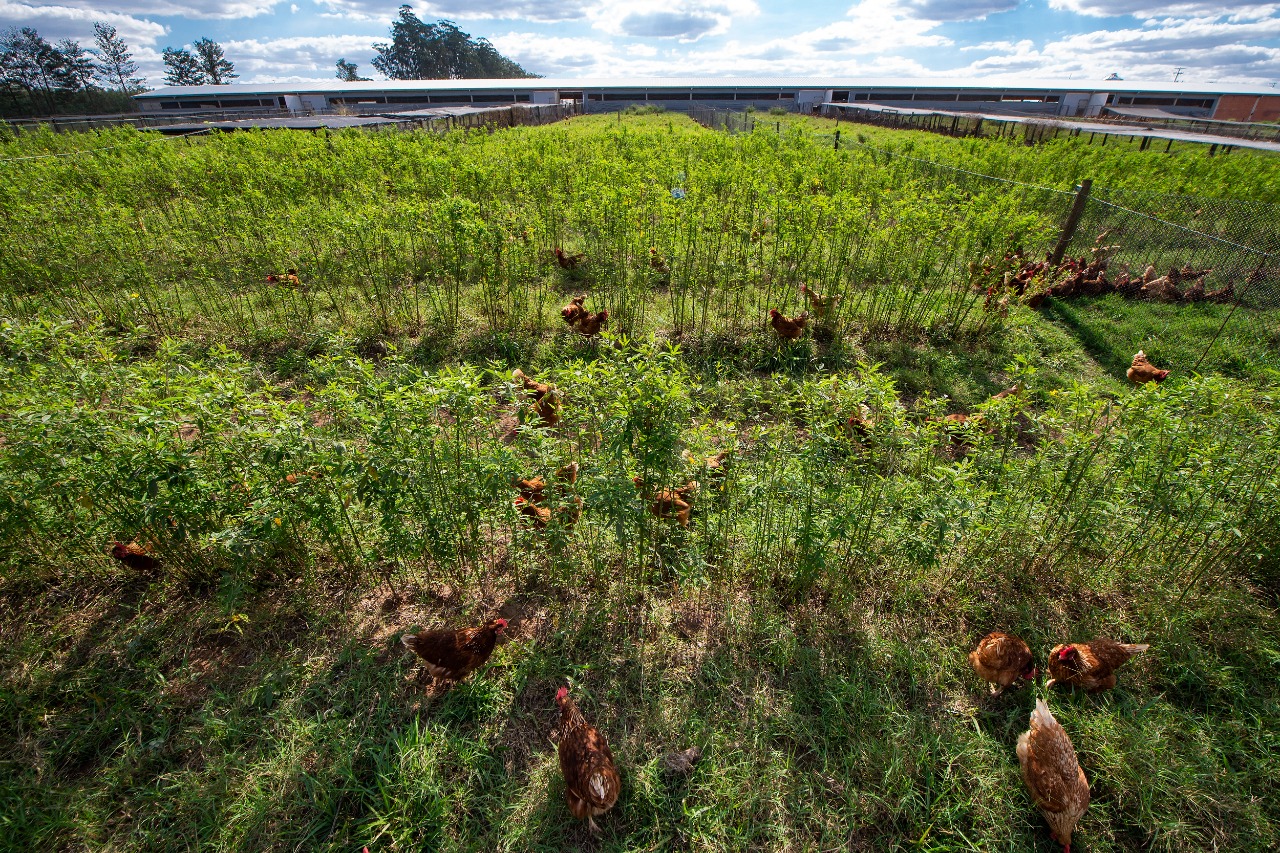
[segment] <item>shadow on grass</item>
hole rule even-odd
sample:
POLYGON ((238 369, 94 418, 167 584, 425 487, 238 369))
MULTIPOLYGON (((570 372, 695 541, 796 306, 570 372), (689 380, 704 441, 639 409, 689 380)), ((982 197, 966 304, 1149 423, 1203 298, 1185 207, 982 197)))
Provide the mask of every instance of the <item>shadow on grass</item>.
POLYGON ((1114 348, 1115 341, 1101 334, 1082 319, 1074 309, 1061 300, 1049 298, 1044 303, 1044 315, 1058 321, 1071 332, 1088 354, 1109 374, 1123 376, 1132 363, 1132 353, 1127 356, 1122 355, 1114 348))

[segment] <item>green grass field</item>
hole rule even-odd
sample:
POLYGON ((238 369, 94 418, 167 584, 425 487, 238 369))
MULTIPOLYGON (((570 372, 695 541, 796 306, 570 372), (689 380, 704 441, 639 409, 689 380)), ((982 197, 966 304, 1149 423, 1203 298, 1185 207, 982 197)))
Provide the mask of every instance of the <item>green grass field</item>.
MULTIPOLYGON (((0 142, 0 159, 118 144, 112 151, 0 164, 0 546, 0 848, 18 850, 924 850, 1057 850, 1020 777, 1014 745, 1039 694, 1070 733, 1093 791, 1073 851, 1266 851, 1280 846, 1280 497, 1276 311, 1096 298, 989 312, 963 270, 1009 245, 1052 243, 1062 205, 948 186, 937 175, 830 149, 801 128, 729 138, 668 115, 578 118, 560 126, 455 135, 253 133, 172 143, 115 131, 99 136, 28 136, 0 142), (991 698, 964 655, 993 628, 1023 635, 1041 661, 1054 643, 1103 635, 1152 645, 1100 696, 1027 687, 991 698), (555 690, 566 683, 613 747, 624 785, 597 838, 568 814, 552 733, 555 690), (497 614, 511 626, 488 665, 446 694, 425 690, 399 636, 422 627, 473 624, 497 614), (546 473, 578 461, 581 522, 534 530, 515 509, 512 478, 546 473), (794 345, 776 340, 766 310, 800 311, 799 283, 842 298, 830 316, 794 345), (630 478, 668 485, 700 481, 688 530, 648 513, 630 478), (541 429, 510 372, 517 366, 564 392, 563 421, 541 429), (587 341, 563 325, 557 310, 575 292, 611 314, 606 337, 587 341), (107 556, 112 540, 147 540, 162 568, 136 573, 107 556), (1131 387, 1123 372, 1137 347, 1175 372, 1162 386, 1131 387), (663 756, 696 745, 704 754, 687 777, 664 770, 663 756), (722 479, 684 457, 732 451, 722 479), (580 271, 559 270, 553 247, 587 254, 580 271), (865 410, 872 435, 856 441, 842 425, 865 410), (951 411, 983 417, 959 429, 938 420, 951 411), (297 288, 263 281, 295 267, 297 288), (1016 381, 1024 395, 990 399, 1016 381)), ((1004 158, 1026 178, 1042 153, 992 140, 947 154, 970 169, 1004 158)), ((1150 188, 1178 192, 1187 176, 1131 152, 1150 188)), ((1208 188, 1249 179, 1236 155, 1200 164, 1208 188)))

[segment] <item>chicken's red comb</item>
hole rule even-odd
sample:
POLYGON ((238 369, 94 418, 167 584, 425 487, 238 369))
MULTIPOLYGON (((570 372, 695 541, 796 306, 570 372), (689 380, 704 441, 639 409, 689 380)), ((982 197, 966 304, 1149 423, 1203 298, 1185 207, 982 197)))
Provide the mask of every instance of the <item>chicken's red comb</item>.
POLYGON ((502 628, 506 628, 508 624, 508 620, 504 618, 498 618, 494 620, 497 625, 502 628))
POLYGON ((561 687, 558 691, 556 695, 556 700, 558 703, 563 701, 567 698, 569 690, 567 687, 561 687))

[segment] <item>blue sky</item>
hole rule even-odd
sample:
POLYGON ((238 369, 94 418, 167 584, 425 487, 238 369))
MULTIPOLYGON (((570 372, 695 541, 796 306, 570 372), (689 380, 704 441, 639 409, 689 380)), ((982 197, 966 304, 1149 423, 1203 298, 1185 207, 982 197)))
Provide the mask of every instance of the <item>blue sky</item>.
MULTIPOLYGON (((544 76, 787 76, 1101 79, 1113 71, 1130 81, 1172 81, 1179 66, 1187 83, 1233 82, 1271 85, 1280 83, 1280 1, 1219 4, 1195 0, 862 0, 822 0, 801 4, 752 0, 443 0, 413 5, 423 19, 451 18, 474 36, 487 36, 501 52, 544 76)), ((370 66, 373 42, 385 40, 399 3, 360 0, 61 0, 43 5, 26 0, 0 0, 0 27, 33 26, 50 39, 70 37, 91 45, 93 20, 109 21, 128 40, 152 85, 162 85, 161 50, 206 36, 221 42, 244 82, 331 79, 338 57, 359 63, 362 75, 377 78, 370 66)))

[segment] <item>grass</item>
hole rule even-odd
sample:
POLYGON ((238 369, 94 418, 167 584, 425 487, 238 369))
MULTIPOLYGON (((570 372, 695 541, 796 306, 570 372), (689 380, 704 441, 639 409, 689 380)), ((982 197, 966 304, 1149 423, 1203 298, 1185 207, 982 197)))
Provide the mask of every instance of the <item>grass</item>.
MULTIPOLYGON (((660 114, 478 136, 249 135, 125 153, 109 166, 66 157, 14 177, 55 196, 43 210, 7 196, 0 363, 0 845, 6 849, 531 850, 1055 850, 1021 782, 1014 751, 1038 687, 990 698, 963 655, 994 627, 1021 633, 1040 657, 1057 642, 1103 634, 1152 644, 1108 694, 1047 697, 1075 744, 1094 795, 1076 838, 1080 850, 1268 850, 1278 845, 1280 539, 1272 311, 1161 305, 1105 297, 984 316, 961 277, 966 257, 991 251, 1011 210, 1036 234, 1033 212, 992 197, 965 207, 972 229, 955 227, 947 188, 866 167, 855 180, 844 161, 803 139, 724 139, 660 114), (594 840, 568 813, 551 734, 555 690, 566 682, 609 739, 623 775, 623 795, 594 840), (471 623, 499 613, 511 626, 488 666, 444 696, 424 692, 398 636, 421 627, 471 623), (576 529, 529 530, 512 505, 511 477, 549 471, 578 460, 586 511, 576 529), (758 318, 803 281, 832 281, 845 300, 833 323, 795 345, 779 344, 758 318), (516 365, 565 391, 564 422, 502 441, 528 405, 509 378, 516 365), (702 481, 689 531, 650 516, 630 480, 637 474, 662 484, 702 481), (616 335, 590 343, 564 329, 554 311, 579 289, 610 309, 616 335), (163 570, 137 574, 105 555, 111 540, 151 539, 163 570), (1137 346, 1176 372, 1162 387, 1129 388, 1122 372, 1137 346), (550 244, 588 250, 595 267, 575 277, 549 266, 550 244), (299 258, 306 289, 267 288, 258 275, 299 258), (697 744, 705 754, 687 778, 662 770, 662 756, 697 744), (853 442, 840 425, 865 404, 877 422, 869 442, 853 442), (92 201, 83 245, 58 235, 57 222, 92 201), (733 448, 723 481, 681 458, 733 448), (686 211, 669 196, 672 180, 718 200, 686 211), (947 429, 937 415, 982 412, 985 426, 947 429), (647 253, 656 242, 671 266, 671 282, 655 280, 647 253), (140 218, 153 245, 119 242, 140 218), (615 228, 619 209, 658 217, 615 228), (1024 398, 988 400, 1016 380, 1024 398), (1189 368, 1222 326, 1196 377, 1189 368), (225 215, 225 238, 201 241, 225 215), (574 156, 591 168, 558 172, 574 156)), ((23 151, 103 144, 70 136, 18 140, 23 151)))

